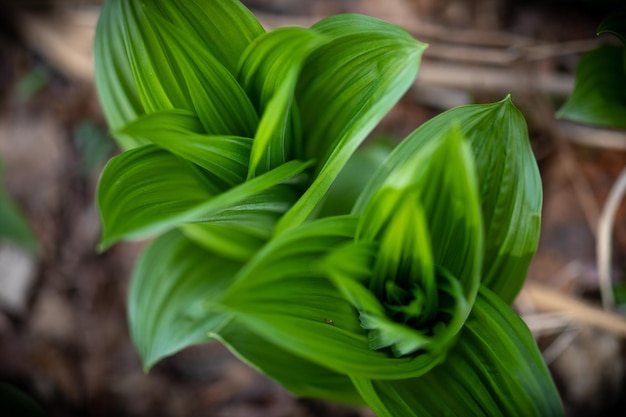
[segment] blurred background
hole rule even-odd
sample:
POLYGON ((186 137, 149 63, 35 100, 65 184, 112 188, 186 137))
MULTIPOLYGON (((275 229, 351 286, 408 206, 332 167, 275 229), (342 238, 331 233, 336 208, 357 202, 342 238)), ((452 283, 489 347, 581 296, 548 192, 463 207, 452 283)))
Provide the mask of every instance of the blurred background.
MULTIPOLYGON (((100 255, 95 251, 100 229, 93 195, 103 163, 118 151, 108 134, 94 88, 92 53, 93 33, 102 1, 0 0, 0 199, 10 199, 15 223, 0 225, 0 232, 23 222, 33 233, 17 229, 18 242, 0 241, 0 380, 32 397, 50 416, 204 416, 245 417, 374 416, 370 411, 295 398, 232 356, 219 344, 194 347, 163 361, 146 376, 129 338, 124 310, 129 274, 141 243, 123 243, 100 255)), ((623 1, 560 0, 542 1, 502 0, 246 0, 266 29, 287 25, 308 25, 328 15, 344 12, 364 13, 402 25, 419 40, 429 43, 416 83, 373 134, 398 140, 438 113, 458 105, 498 101, 509 93, 527 119, 532 144, 542 174, 544 190, 543 230, 539 249, 530 269, 528 281, 515 306, 536 337, 560 391, 569 416, 626 416, 626 321, 623 311, 602 309, 596 258, 597 225, 608 195, 626 161, 626 132, 586 127, 556 119, 554 114, 573 88, 576 64, 582 53, 602 43, 616 41, 610 37, 596 37, 596 27, 606 14, 623 1)), ((615 217, 611 265, 617 305, 626 305, 626 207, 622 203, 615 217)))

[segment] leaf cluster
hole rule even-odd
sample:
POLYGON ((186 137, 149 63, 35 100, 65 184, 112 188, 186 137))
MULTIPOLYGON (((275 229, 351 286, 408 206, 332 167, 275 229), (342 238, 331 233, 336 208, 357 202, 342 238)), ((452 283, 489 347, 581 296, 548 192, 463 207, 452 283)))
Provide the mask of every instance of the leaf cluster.
POLYGON ((179 0, 108 0, 102 11, 96 37, 97 84, 104 111, 123 152, 107 163, 99 183, 98 204, 103 227, 102 249, 122 240, 157 236, 142 254, 133 273, 128 304, 130 331, 146 368, 189 345, 218 339, 246 362, 278 381, 295 394, 355 404, 368 404, 379 416, 472 415, 561 415, 557 392, 529 331, 509 306, 521 287, 539 236, 541 186, 523 118, 508 97, 497 103, 456 108, 425 123, 391 151, 357 150, 365 138, 414 82, 425 46, 399 27, 360 14, 329 17, 308 28, 286 27, 266 32, 239 1, 179 0))

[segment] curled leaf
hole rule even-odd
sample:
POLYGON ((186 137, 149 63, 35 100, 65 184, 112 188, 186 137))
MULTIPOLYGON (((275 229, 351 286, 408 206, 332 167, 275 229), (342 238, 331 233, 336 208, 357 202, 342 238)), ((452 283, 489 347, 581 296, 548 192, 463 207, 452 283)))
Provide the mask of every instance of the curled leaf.
POLYGON ((563 416, 563 411, 558 394, 532 335, 521 319, 498 297, 485 287, 481 287, 474 307, 456 344, 449 352, 445 362, 418 378, 382 381, 353 378, 356 387, 379 417, 413 416, 419 417, 450 415, 518 416, 563 416))
MULTIPOLYGON (((506 301, 512 302, 524 282, 529 265, 539 240, 542 193, 541 180, 535 159, 530 146, 526 125, 523 117, 508 97, 494 104, 464 106, 447 111, 425 123, 402 142, 379 168, 355 205, 353 213, 361 213, 371 197, 396 167, 404 164, 434 141, 439 140, 442 133, 455 124, 471 146, 478 184, 484 233, 484 253, 482 269, 482 282, 506 301)), ((435 196, 439 186, 432 182, 425 185, 435 196)), ((445 224, 446 220, 442 217, 441 221, 445 224)))

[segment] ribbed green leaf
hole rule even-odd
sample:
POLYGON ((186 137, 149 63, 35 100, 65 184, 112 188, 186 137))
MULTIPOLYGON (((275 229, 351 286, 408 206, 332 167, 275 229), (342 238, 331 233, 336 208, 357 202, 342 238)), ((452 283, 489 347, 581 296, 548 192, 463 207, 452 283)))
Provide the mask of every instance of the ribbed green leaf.
MULTIPOLYGON (((485 249, 482 271, 482 282, 506 301, 512 302, 524 281, 530 261, 538 244, 542 195, 539 172, 529 143, 527 130, 523 117, 507 97, 503 101, 491 104, 466 106, 450 110, 428 121, 405 139, 394 151, 376 173, 357 202, 354 212, 361 213, 371 197, 394 169, 412 158, 431 142, 441 138, 441 132, 446 131, 452 125, 457 125, 472 147, 477 172, 484 229, 484 245, 485 249)), ((430 182, 426 187, 437 194, 438 185, 430 182)), ((443 216, 441 222, 446 223, 443 216)))
MULTIPOLYGON (((205 171, 193 164, 153 145, 148 145, 124 153, 112 159, 105 168, 100 181, 97 198, 103 230, 101 248, 105 248, 121 239, 134 239, 165 231, 181 224, 201 222, 222 221, 228 216, 227 210, 231 210, 238 215, 242 210, 252 212, 256 210, 254 201, 248 200, 253 196, 281 183, 293 179, 310 165, 297 161, 291 161, 272 171, 228 190, 221 189, 205 171)), ((293 197, 292 193, 274 194, 273 205, 280 205, 290 201, 293 197), (284 201, 278 198, 284 194, 284 201)), ((262 201, 260 210, 265 211, 266 201, 262 201)))
MULTIPOLYGON (((395 233, 396 240, 384 237, 381 256, 398 256, 398 240, 406 240, 405 259, 397 258, 395 263, 426 262, 427 256, 432 256, 432 261, 416 269, 417 276, 424 273, 424 269, 432 268, 432 262, 447 269, 451 274, 459 279, 468 295, 477 292, 483 240, 475 163, 469 147, 458 129, 448 127, 431 136, 431 141, 410 155, 411 159, 396 165, 364 208, 360 224, 361 238, 368 240, 381 229, 390 227, 395 233), (402 229, 403 220, 408 221, 408 217, 415 218, 409 224, 415 226, 402 229), (411 260, 410 247, 414 247, 417 252, 411 260), (415 217, 420 210, 425 220, 415 217), (431 244, 423 243, 423 239, 429 239, 431 244), (386 249, 384 244, 390 244, 390 249, 386 249), (399 219, 395 216, 403 214, 403 218, 399 219), (425 244, 431 248, 418 247, 425 244), (419 230, 425 227, 429 230, 419 230)), ((389 157, 385 166, 391 161, 389 157)))
POLYGON ((240 321, 270 342, 294 354, 340 373, 346 373, 369 378, 385 379, 402 378, 420 375, 437 364, 441 358, 433 358, 428 354, 397 358, 387 352, 370 350, 366 330, 361 327, 357 312, 341 291, 326 278, 328 268, 322 261, 332 250, 352 241, 356 228, 356 219, 351 217, 339 217, 319 220, 291 230, 275 238, 258 253, 244 268, 225 296, 220 300, 215 301, 216 305, 235 315, 240 321))
POLYGON ((532 335, 521 319, 496 295, 482 286, 476 303, 455 347, 451 349, 445 362, 420 378, 386 381, 367 380, 362 378, 353 379, 362 396, 379 417, 420 417, 449 415, 464 416, 534 416, 543 417, 564 415, 558 394, 532 335))
MULTIPOLYGON (((165 44, 154 22, 149 19, 140 1, 136 0, 113 0, 114 5, 117 9, 120 22, 120 30, 113 41, 122 43, 126 52, 125 57, 129 64, 138 94, 145 112, 149 112, 174 108, 183 108, 191 111, 193 108, 189 101, 188 94, 184 91, 180 73, 177 67, 170 62, 172 58, 168 57, 167 52, 171 47, 165 44)), ((116 58, 125 59, 121 56, 116 58)))
MULTIPOLYGON (((110 0, 101 13, 101 32, 97 36, 97 77, 101 80, 99 90, 105 92, 101 97, 105 114, 111 114, 110 124, 115 131, 140 114, 175 108, 188 110, 197 114, 207 133, 251 137, 255 132, 258 118, 248 98, 234 78, 233 69, 243 50, 261 30, 258 24, 239 2, 233 1, 197 3, 193 0, 178 1, 175 5, 163 1, 144 2, 138 0, 110 0), (225 33, 229 35, 228 42, 217 46, 209 42, 224 38, 225 33), (212 14, 211 25, 201 22, 202 15, 212 14), (189 10, 202 10, 193 16, 189 10), (138 108, 137 97, 139 98, 143 108, 138 108), (230 62, 230 70, 222 62, 230 62)), ((124 140, 128 148, 138 143, 124 140)))
POLYGON ((144 368, 148 369, 161 359, 191 345, 209 341, 208 333, 217 330, 229 320, 228 314, 208 311, 204 308, 203 301, 219 297, 228 287, 229 283, 242 264, 218 256, 196 245, 178 231, 174 231, 159 237, 144 251, 139 259, 132 277, 128 302, 128 315, 130 331, 133 341, 141 356, 144 368))
POLYGON ((239 62, 244 51, 254 39, 262 34, 264 30, 252 13, 238 0, 178 0, 173 2, 169 0, 151 0, 155 5, 155 9, 178 28, 184 28, 187 33, 205 48, 234 75, 237 74, 239 62))
POLYGON ((368 286, 385 307, 384 313, 359 309, 363 326, 370 330, 370 344, 373 349, 390 347, 397 356, 410 354, 417 351, 430 351, 441 355, 445 354, 444 346, 450 344, 467 318, 480 281, 480 270, 482 258, 482 227, 475 170, 470 149, 457 129, 440 132, 440 138, 424 147, 409 161, 393 170, 365 208, 360 221, 359 240, 379 242, 379 249, 368 286))
POLYGON ((576 82, 572 93, 565 104, 557 113, 558 117, 588 124, 617 128, 626 129, 626 72, 624 54, 624 47, 605 45, 584 54, 580 60, 576 73, 576 82))
POLYGON ((304 359, 270 342, 255 332, 255 327, 247 327, 241 323, 234 320, 221 329, 215 337, 227 345, 236 356, 256 369, 279 382, 284 387, 297 396, 318 398, 330 401, 363 406, 364 402, 358 393, 349 377, 335 372, 325 367, 304 359))
MULTIPOLYGON (((177 77, 177 88, 181 89, 186 98, 186 103, 174 106, 194 111, 198 116, 206 132, 212 134, 252 137, 257 127, 258 117, 252 104, 232 73, 213 55, 211 45, 205 45, 202 39, 195 38, 193 31, 185 30, 181 31, 179 27, 165 19, 155 7, 146 8, 147 15, 152 21, 162 39, 171 66, 177 77)), ((169 95, 169 87, 166 83, 165 88, 169 95)), ((157 107, 151 111, 162 110, 157 107)))
MULTIPOLYGON (((122 14, 121 3, 117 1, 106 1, 102 7, 97 26, 94 46, 95 78, 98 95, 105 116, 111 130, 115 132, 139 115, 144 113, 134 80, 130 64, 126 56, 126 49, 120 35, 124 30, 124 18, 122 14)), ((144 143, 133 138, 118 133, 113 135, 122 149, 130 149, 144 143)))
POLYGON ((315 50, 306 61, 297 89, 296 98, 302 123, 303 140, 307 157, 314 157, 317 161, 316 170, 318 174, 311 186, 299 201, 285 216, 278 225, 278 232, 302 223, 309 217, 349 158, 362 141, 412 84, 416 76, 425 45, 416 41, 404 30, 388 23, 360 15, 342 15, 328 18, 315 25, 310 29, 334 39, 315 50))
POLYGON ((242 183, 245 179, 252 141, 248 138, 232 136, 212 136, 201 134, 203 127, 199 120, 194 114, 184 110, 165 110, 142 116, 136 119, 122 129, 123 133, 156 145, 203 168, 223 182, 225 187, 232 186, 242 183))
POLYGON ((302 155, 300 132, 296 131, 293 106, 296 84, 305 60, 312 51, 323 41, 323 37, 311 31, 300 28, 280 28, 259 37, 251 44, 242 57, 239 79, 251 98, 257 110, 262 117, 256 134, 249 167, 249 177, 265 172, 289 159, 302 155))

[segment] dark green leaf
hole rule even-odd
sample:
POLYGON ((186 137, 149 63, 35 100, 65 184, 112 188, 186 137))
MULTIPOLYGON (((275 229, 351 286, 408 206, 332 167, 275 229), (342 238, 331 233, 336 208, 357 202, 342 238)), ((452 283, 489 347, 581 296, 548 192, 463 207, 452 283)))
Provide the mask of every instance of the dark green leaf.
MULTIPOLYGON (((38 248, 38 244, 29 224, 19 208, 0 184, 0 241, 9 241, 14 243, 33 253, 37 252, 38 248)), ((0 181, 2 178, 2 166, 0 162, 0 181)))
POLYGON ((626 45, 626 8, 622 7, 606 16, 600 24, 597 31, 597 34, 610 33, 620 38, 622 42, 626 45))
POLYGON ((13 386, 3 382, 0 382, 0 414, 7 416, 32 417, 46 417, 47 415, 38 403, 32 398, 20 390, 19 390, 13 386))
POLYGON ((624 47, 605 45, 584 54, 580 60, 576 73, 576 83, 570 96, 564 105, 557 113, 558 117, 582 123, 607 127, 626 129, 626 72, 624 66, 624 47))

